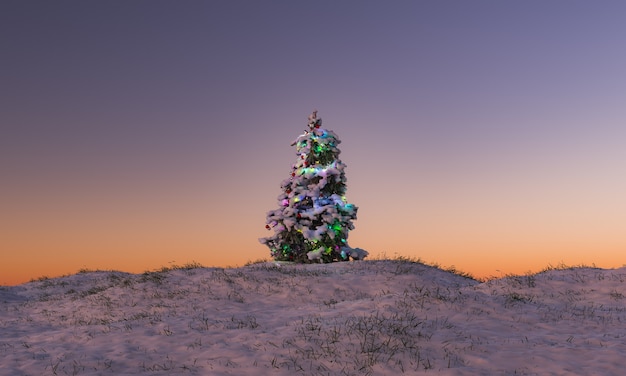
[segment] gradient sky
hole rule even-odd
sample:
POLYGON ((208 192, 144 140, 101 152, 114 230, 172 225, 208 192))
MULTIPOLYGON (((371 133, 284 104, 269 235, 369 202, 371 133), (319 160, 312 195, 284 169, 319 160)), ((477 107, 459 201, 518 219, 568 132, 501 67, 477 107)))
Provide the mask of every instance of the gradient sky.
POLYGON ((141 1, 4 1, 0 2, 0 174, 0 284, 16 284, 38 277, 73 273, 82 268, 137 272, 194 261, 210 266, 233 266, 269 256, 269 250, 257 241, 269 232, 264 228, 266 212, 278 207, 279 183, 288 176, 297 155, 289 143, 305 130, 308 115, 316 108, 326 127, 338 133, 348 181, 347 200, 360 208, 349 241, 375 255, 419 257, 425 261, 454 267, 481 277, 540 270, 549 265, 586 263, 608 268, 626 265, 626 22, 626 1, 141 1))

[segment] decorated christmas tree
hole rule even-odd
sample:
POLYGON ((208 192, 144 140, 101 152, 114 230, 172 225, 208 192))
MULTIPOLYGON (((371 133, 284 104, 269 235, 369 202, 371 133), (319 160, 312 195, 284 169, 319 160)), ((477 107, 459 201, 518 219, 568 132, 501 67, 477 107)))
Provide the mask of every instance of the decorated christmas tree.
POLYGON ((291 144, 296 147, 297 159, 288 178, 281 183, 282 192, 278 198, 279 208, 268 212, 266 229, 275 231, 272 237, 261 238, 260 242, 268 246, 274 259, 278 261, 310 262, 316 260, 324 262, 345 261, 351 259, 362 259, 368 254, 365 250, 349 248, 347 241, 348 232, 354 228, 352 221, 356 219, 357 207, 347 202, 345 195, 346 189, 345 164, 338 158, 340 151, 337 147, 341 141, 334 132, 321 127, 322 122, 315 111, 309 116, 308 129, 291 144))

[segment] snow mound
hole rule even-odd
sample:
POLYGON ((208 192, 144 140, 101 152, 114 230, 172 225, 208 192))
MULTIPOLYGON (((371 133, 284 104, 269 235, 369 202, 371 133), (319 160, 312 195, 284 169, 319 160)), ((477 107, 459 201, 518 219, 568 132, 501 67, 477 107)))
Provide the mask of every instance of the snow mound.
POLYGON ((527 374, 621 375, 626 327, 626 270, 580 268, 553 271, 525 276, 511 276, 482 283, 458 274, 414 262, 374 260, 321 264, 262 263, 239 268, 200 268, 153 272, 138 275, 115 272, 94 272, 0 288, 0 357, 0 375, 36 374, 41 375, 66 374, 89 375, 115 374, 132 375, 208 374, 215 375, 391 375, 429 371, 449 375, 527 374))

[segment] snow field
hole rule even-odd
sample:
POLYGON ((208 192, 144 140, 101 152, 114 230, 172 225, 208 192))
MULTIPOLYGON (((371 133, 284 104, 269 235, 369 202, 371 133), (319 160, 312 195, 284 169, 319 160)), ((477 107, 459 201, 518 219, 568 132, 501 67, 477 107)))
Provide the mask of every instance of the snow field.
POLYGON ((592 268, 555 269, 534 275, 505 277, 483 283, 433 267, 409 261, 374 260, 324 264, 261 263, 239 268, 185 268, 136 275, 118 272, 91 272, 0 288, 0 375, 159 375, 182 374, 215 375, 388 375, 426 373, 446 375, 563 375, 622 375, 623 355, 626 351, 626 269, 605 270, 592 268))

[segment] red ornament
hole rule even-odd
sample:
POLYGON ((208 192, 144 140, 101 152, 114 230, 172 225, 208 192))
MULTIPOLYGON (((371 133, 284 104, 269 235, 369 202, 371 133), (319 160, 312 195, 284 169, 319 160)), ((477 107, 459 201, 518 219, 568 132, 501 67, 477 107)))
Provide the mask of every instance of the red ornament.
POLYGON ((269 224, 264 227, 268 230, 272 229, 271 228, 269 225, 269 224))
POLYGON ((295 177, 296 173, 295 175, 295 172, 292 172, 291 176, 294 177, 295 177))
POLYGON ((291 189, 287 188, 289 189, 286 189, 286 193, 288 194, 291 193, 291 189))
POLYGON ((299 219, 301 218, 301 214, 299 212, 297 215, 298 220, 299 219))

